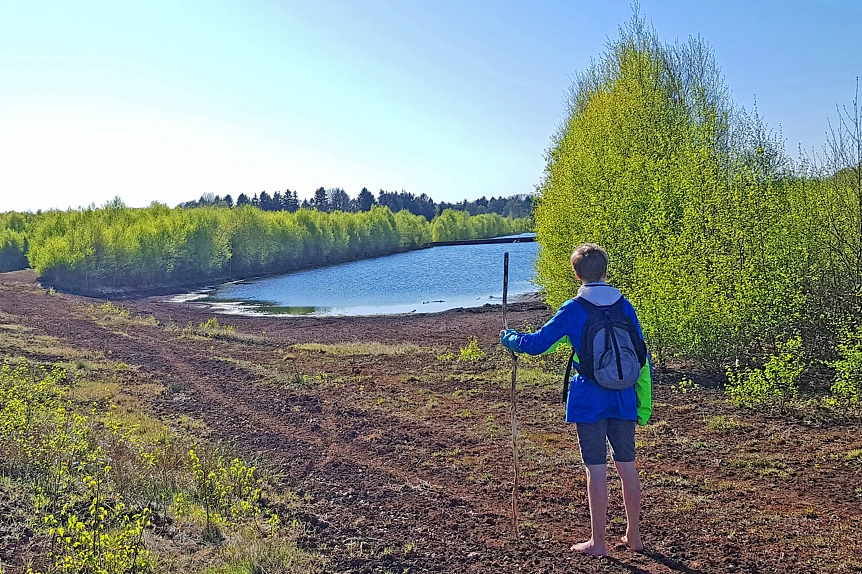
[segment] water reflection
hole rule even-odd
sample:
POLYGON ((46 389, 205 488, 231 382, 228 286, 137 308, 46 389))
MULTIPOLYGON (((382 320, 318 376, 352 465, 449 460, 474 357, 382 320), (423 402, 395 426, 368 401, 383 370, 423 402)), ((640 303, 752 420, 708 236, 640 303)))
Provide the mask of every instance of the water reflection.
POLYGON ((197 298, 222 312, 237 313, 250 312, 289 315, 363 315, 436 312, 457 307, 474 307, 501 302, 503 253, 510 252, 509 281, 509 298, 536 290, 532 282, 534 262, 538 247, 537 243, 443 246, 256 280, 249 280, 223 285, 197 298))

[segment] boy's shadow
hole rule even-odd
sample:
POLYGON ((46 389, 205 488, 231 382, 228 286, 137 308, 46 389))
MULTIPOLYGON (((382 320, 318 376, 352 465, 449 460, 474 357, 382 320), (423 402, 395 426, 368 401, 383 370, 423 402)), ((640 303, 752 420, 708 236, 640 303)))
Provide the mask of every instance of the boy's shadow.
MULTIPOLYGON (((665 566, 671 570, 685 574, 705 574, 700 570, 690 568, 680 561, 668 557, 657 551, 648 549, 645 549, 639 553, 665 566)), ((607 557, 609 561, 627 570, 633 574, 650 574, 649 571, 643 569, 635 565, 623 562, 615 558, 607 557)))

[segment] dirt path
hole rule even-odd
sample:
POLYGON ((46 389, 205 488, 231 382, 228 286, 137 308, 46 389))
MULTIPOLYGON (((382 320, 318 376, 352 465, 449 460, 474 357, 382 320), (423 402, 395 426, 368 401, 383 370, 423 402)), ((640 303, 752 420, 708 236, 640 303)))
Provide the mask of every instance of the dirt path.
MULTIPOLYGON (((666 372, 655 393, 656 413, 653 423, 638 433, 639 462, 644 484, 643 524, 648 552, 640 555, 616 547, 606 559, 577 556, 566 550, 573 541, 589 536, 583 473, 573 429, 563 423, 559 392, 560 359, 523 361, 519 416, 522 445, 521 538, 513 542, 510 517, 511 453, 508 419, 508 359, 496 343, 501 321, 498 307, 393 317, 283 318, 219 316, 219 322, 236 328, 203 335, 196 327, 214 315, 196 304, 177 305, 157 298, 122 302, 130 317, 96 320, 90 306, 100 301, 41 291, 31 273, 0 274, 0 317, 79 349, 103 353, 130 366, 124 386, 158 383, 166 390, 152 400, 152 410, 170 420, 182 414, 203 422, 215 438, 227 440, 282 476, 285 486, 308 500, 298 518, 309 526, 301 543, 330 557, 334 572, 833 572, 862 571, 862 561, 854 555, 862 536, 862 457, 852 453, 861 447, 859 424, 823 425, 761 416, 729 407, 715 390, 675 394, 669 383, 680 375, 666 372), (472 335, 488 356, 472 363, 456 360, 472 335)), ((547 308, 530 303, 514 306, 509 319, 514 327, 538 326, 550 316, 547 308)), ((609 536, 623 534, 622 508, 617 484, 612 484, 609 536)))

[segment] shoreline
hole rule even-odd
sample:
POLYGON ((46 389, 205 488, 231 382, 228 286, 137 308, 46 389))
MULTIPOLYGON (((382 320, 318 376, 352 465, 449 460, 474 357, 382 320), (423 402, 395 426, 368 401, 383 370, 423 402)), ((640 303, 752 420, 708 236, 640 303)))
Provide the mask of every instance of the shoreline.
MULTIPOLYGON (((508 235, 488 238, 431 243, 420 245, 402 246, 389 252, 367 257, 341 259, 298 266, 292 269, 267 272, 251 275, 229 275, 201 280, 192 280, 173 283, 159 283, 139 288, 128 286, 122 288, 102 286, 87 287, 78 285, 56 285, 46 281, 39 281, 44 288, 51 288, 64 293, 95 298, 122 300, 135 300, 158 296, 166 296, 215 288, 220 285, 230 283, 259 280, 298 272, 314 270, 362 261, 366 261, 449 245, 461 245, 507 243, 536 242, 535 232, 527 232, 514 236, 508 235), (528 234, 533 234, 528 237, 521 237, 528 234)), ((7 272, 12 273, 31 271, 36 272, 31 268, 7 272)))
MULTIPOLYGON (((326 318, 338 317, 342 318, 390 316, 394 317, 416 315, 433 315, 458 310, 473 312, 478 309, 499 310, 502 306, 502 301, 487 302, 471 306, 457 305, 435 310, 421 310, 421 306, 411 311, 377 312, 340 312, 312 311, 304 313, 278 312, 267 312, 268 305, 246 301, 208 300, 207 292, 213 289, 207 288, 183 295, 157 297, 163 302, 174 305, 186 305, 224 315, 252 317, 285 318, 307 317, 326 318)), ((516 295, 507 302, 508 309, 530 310, 548 307, 537 290, 516 295)), ((290 309, 273 304, 272 308, 290 309)), ((434 303, 445 303, 445 301, 435 301, 434 303)), ((367 307, 355 307, 361 309, 367 307)))
MULTIPOLYGON (((436 311, 421 311, 397 313, 345 314, 297 314, 269 313, 251 310, 244 310, 233 312, 218 309, 218 305, 225 306, 225 302, 214 303, 205 301, 206 296, 205 292, 213 289, 218 285, 209 285, 184 293, 171 292, 165 293, 137 294, 129 294, 122 296, 109 297, 104 294, 98 296, 58 290, 57 292, 79 297, 130 302, 166 304, 179 308, 184 307, 210 311, 225 315, 254 318, 328 318, 375 317, 394 317, 428 315, 438 315, 449 312, 468 312, 475 313, 500 310, 503 302, 499 299, 476 306, 458 306, 436 311)), ((508 310, 525 311, 544 309, 548 308, 537 290, 516 295, 507 302, 508 310)), ((52 286, 42 284, 32 267, 27 269, 0 273, 0 283, 16 283, 35 284, 47 290, 52 286)), ((245 306, 238 302, 236 305, 230 304, 231 308, 245 306)), ((242 281, 249 279, 238 279, 242 281)))

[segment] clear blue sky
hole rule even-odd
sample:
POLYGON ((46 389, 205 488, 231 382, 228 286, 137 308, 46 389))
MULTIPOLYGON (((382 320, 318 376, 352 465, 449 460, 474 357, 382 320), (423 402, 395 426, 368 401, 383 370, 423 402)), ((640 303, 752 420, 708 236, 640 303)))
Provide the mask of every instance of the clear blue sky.
MULTIPOLYGON (((0 0, 0 211, 75 207, 120 196, 129 206, 144 206, 155 200, 174 205, 210 192, 220 195, 291 189, 308 198, 317 187, 343 187, 353 197, 361 188, 409 191, 448 201, 531 192, 542 176, 545 150, 564 113, 564 95, 575 71, 584 70, 632 13, 628 1, 334 0, 231 1, 53 2, 0 0)), ((821 148, 836 104, 851 105, 862 68, 862 3, 856 0, 768 1, 641 0, 641 11, 665 41, 700 34, 712 45, 736 102, 750 108, 756 95, 758 109, 771 128, 781 129, 789 150, 821 148)))

